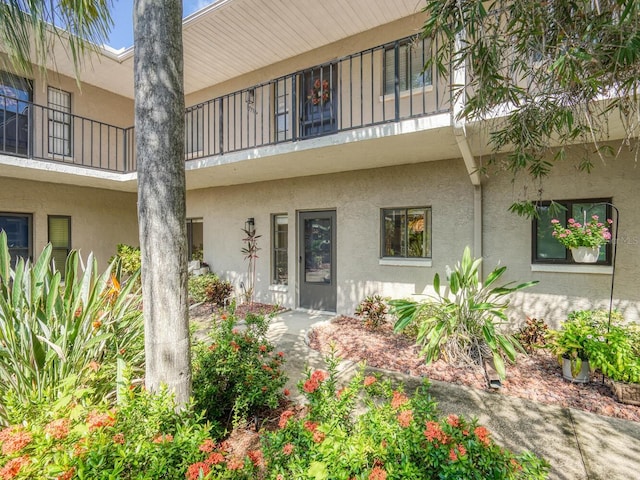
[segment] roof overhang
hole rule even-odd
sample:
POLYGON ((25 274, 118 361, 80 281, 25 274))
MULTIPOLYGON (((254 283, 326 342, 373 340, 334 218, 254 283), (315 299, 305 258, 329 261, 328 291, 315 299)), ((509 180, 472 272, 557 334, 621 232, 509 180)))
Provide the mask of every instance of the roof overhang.
MULTIPOLYGON (((184 19, 183 28, 185 79, 185 94, 189 94, 346 38, 419 12, 421 3, 413 0, 325 0, 319 4, 316 0, 272 1, 256 0, 219 0, 184 19)), ((93 55, 82 68, 81 80, 85 82, 129 98, 133 98, 133 47, 117 51, 109 47, 99 47, 99 55, 93 55)), ((62 45, 57 45, 55 53, 56 63, 51 66, 60 73, 74 77, 74 68, 62 45)))

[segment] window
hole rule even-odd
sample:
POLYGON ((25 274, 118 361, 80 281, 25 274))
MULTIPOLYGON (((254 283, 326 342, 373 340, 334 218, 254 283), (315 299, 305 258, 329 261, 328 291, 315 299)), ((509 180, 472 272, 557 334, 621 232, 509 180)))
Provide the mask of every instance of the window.
POLYGON ((382 210, 382 233, 381 256, 386 257, 415 258, 431 258, 431 207, 417 207, 415 208, 395 208, 382 210))
POLYGON ((0 72, 0 151, 21 155, 28 155, 30 144, 30 123, 31 119, 30 110, 30 102, 32 98, 32 87, 30 81, 8 73, 0 72))
POLYGON ((272 284, 277 285, 288 285, 288 216, 285 214, 272 215, 272 284))
MULTIPOLYGON (((532 263, 561 264, 574 264, 570 251, 557 241, 552 235, 553 230, 551 220, 556 218, 565 226, 569 218, 573 218, 583 224, 584 218, 590 219, 594 214, 604 220, 611 217, 612 211, 610 206, 605 203, 611 203, 611 198, 589 199, 555 201, 553 206, 550 202, 543 202, 537 207, 539 218, 532 221, 532 263)), ((598 264, 611 265, 611 243, 601 249, 598 264)))
POLYGON ((292 101, 293 97, 291 90, 291 81, 290 78, 279 80, 274 84, 274 95, 275 103, 274 107, 275 119, 275 139, 277 142, 284 141, 291 138, 292 134, 292 129, 291 120, 289 112, 289 107, 292 101))
POLYGON ((60 273, 64 280, 65 273, 66 260, 71 250, 71 217, 67 216, 50 215, 48 218, 48 240, 52 247, 52 260, 56 268, 60 273))
POLYGON ((57 155, 71 156, 71 138, 72 132, 71 101, 71 94, 53 87, 48 87, 48 121, 49 127, 48 150, 50 154, 57 155))
POLYGON ((204 261, 203 252, 203 218, 192 218, 187 220, 187 229, 188 251, 188 260, 197 260, 204 261))
POLYGON ((424 67, 429 57, 430 47, 429 39, 414 39, 414 40, 397 43, 385 49, 384 54, 384 95, 391 95, 395 93, 396 75, 400 92, 407 91, 432 85, 432 80, 431 69, 424 70, 424 67), (396 48, 398 53, 398 64, 396 73, 396 48))
POLYGON ((20 257, 27 261, 32 258, 32 214, 4 213, 0 213, 0 231, 4 231, 7 236, 9 251, 12 261, 14 266, 20 257))
POLYGON ((187 109, 185 116, 185 151, 189 156, 189 154, 193 155, 204 151, 204 108, 203 104, 198 106, 187 109))

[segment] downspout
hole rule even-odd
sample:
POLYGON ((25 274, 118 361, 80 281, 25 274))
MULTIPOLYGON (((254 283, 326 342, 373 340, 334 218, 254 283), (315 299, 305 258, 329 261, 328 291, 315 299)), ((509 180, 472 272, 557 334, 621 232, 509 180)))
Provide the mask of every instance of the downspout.
MULTIPOLYGON (((466 100, 464 87, 453 103, 452 106, 452 125, 456 141, 467 170, 471 183, 474 189, 473 249, 472 250, 474 257, 479 258, 483 256, 482 234, 483 232, 483 217, 482 188, 481 177, 479 171, 479 166, 471 150, 468 140, 465 121, 460 115, 464 108, 466 100)), ((466 86, 466 68, 464 62, 452 69, 451 80, 451 85, 462 85, 466 86)), ((464 35, 464 32, 457 36, 454 45, 455 51, 460 51, 464 35)))

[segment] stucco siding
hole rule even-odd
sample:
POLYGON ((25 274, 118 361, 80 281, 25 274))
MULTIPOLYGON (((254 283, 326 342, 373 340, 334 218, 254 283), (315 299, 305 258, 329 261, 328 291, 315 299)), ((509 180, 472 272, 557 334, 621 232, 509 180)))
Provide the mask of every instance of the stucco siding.
POLYGON ((0 177, 0 212, 31 214, 33 219, 33 228, 32 237, 34 258, 38 255, 48 242, 48 215, 71 216, 71 240, 73 249, 80 250, 82 257, 86 258, 89 252, 93 252, 99 263, 101 269, 105 268, 109 259, 115 252, 118 243, 139 245, 135 194, 57 184, 20 180, 0 177))
POLYGON ((281 304, 292 308, 297 306, 298 262, 296 216, 298 211, 321 210, 335 210, 337 215, 337 282, 338 292, 337 309, 339 313, 352 314, 355 307, 367 294, 374 293, 397 297, 427 293, 435 271, 444 272, 445 266, 455 261, 473 237, 473 191, 461 159, 327 175, 304 177, 238 186, 204 189, 187 192, 187 217, 204 218, 204 257, 214 271, 231 280, 238 290, 241 281, 246 282, 246 264, 240 251, 242 247, 242 228, 247 217, 255 218, 257 233, 261 235, 256 290, 258 301, 281 304), (433 247, 432 266, 396 266, 380 265, 380 212, 383 207, 417 207, 428 206, 432 207, 433 247), (270 224, 271 214, 288 213, 289 223, 289 284, 286 288, 270 289, 270 224))
MULTIPOLYGON (((484 256, 487 267, 500 263, 508 266, 507 276, 509 280, 539 280, 539 284, 516 296, 514 303, 513 314, 521 319, 526 316, 542 318, 552 325, 558 325, 571 310, 589 308, 608 308, 611 283, 610 268, 598 267, 601 273, 584 273, 593 269, 589 266, 575 266, 576 273, 564 272, 561 266, 553 267, 558 271, 550 272, 532 271, 531 252, 531 221, 507 212, 508 206, 520 197, 522 185, 518 182, 512 186, 510 175, 506 172, 492 173, 484 184, 484 256)), ((577 171, 569 162, 557 165, 550 178, 543 180, 542 200, 612 198, 612 203, 620 210, 619 238, 615 272, 614 307, 623 311, 628 319, 638 319, 640 311, 640 213, 638 209, 640 178, 640 167, 636 162, 633 152, 623 152, 619 158, 607 160, 606 165, 596 159, 595 169, 589 174, 577 171)))

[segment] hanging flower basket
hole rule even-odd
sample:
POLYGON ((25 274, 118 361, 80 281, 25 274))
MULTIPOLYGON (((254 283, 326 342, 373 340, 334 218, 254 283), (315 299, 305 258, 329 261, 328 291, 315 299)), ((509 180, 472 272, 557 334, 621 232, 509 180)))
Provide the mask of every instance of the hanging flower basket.
POLYGON ((600 253, 600 247, 589 247, 583 246, 581 247, 577 247, 571 248, 572 257, 576 263, 597 263, 600 253))
POLYGON ((576 263, 596 263, 599 257, 600 247, 611 240, 611 236, 610 227, 612 223, 612 219, 607 219, 605 223, 599 221, 598 215, 593 215, 588 222, 585 214, 585 219, 583 223, 576 222, 573 218, 568 218, 566 227, 557 219, 552 219, 551 222, 553 229, 552 236, 560 243, 567 248, 571 250, 573 258, 576 263))

